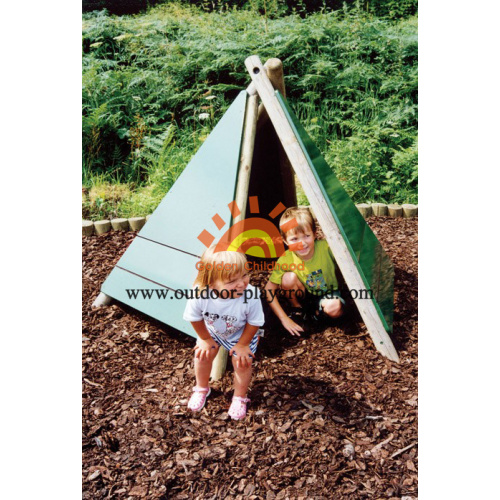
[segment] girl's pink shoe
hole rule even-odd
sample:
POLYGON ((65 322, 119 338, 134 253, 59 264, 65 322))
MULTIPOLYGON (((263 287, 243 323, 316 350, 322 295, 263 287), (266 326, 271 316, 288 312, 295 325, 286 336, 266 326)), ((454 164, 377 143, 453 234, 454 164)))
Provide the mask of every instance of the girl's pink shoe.
POLYGON ((205 388, 193 387, 193 393, 187 405, 190 410, 194 412, 198 412, 202 410, 205 404, 206 400, 212 390, 209 387, 205 388))
POLYGON ((245 397, 245 398, 241 397, 233 396, 232 402, 228 412, 229 416, 233 419, 238 420, 245 418, 247 411, 247 403, 250 402, 250 399, 245 397))

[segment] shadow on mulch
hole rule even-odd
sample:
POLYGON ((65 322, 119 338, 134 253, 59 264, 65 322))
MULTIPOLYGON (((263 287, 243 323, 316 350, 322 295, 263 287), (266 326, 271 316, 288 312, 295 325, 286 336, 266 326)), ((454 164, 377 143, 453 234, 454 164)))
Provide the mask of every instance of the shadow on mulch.
POLYGON ((146 322, 157 328, 157 329, 161 331, 161 335, 159 335, 155 338, 155 342, 159 345, 167 345, 173 339, 184 345, 186 348, 193 348, 195 344, 195 338, 189 336, 184 333, 157 320, 125 304, 115 300, 114 304, 118 305, 126 314, 138 320, 146 322))
MULTIPOLYGON (((362 419, 369 415, 373 416, 379 413, 368 404, 350 397, 335 389, 334 385, 327 381, 312 377, 308 377, 301 375, 279 375, 263 380, 254 380, 251 389, 251 402, 249 408, 255 412, 261 410, 265 413, 269 413, 272 409, 279 412, 280 410, 288 412, 307 409, 337 422, 346 424, 353 419, 362 419)), ((210 403, 211 407, 218 405, 227 409, 230 405, 233 391, 211 386, 210 403)), ((198 416, 186 412, 187 416, 191 418, 198 416)), ((228 367, 228 373, 233 370, 228 367)))
POLYGON ((310 409, 317 408, 318 405, 323 406, 322 412, 335 420, 335 417, 345 419, 352 417, 353 415, 357 417, 366 415, 373 414, 373 409, 363 403, 338 392, 330 382, 310 377, 290 375, 280 375, 268 380, 254 382, 252 386, 252 409, 258 409, 262 408, 268 410, 269 406, 266 401, 266 394, 269 394, 269 390, 277 387, 281 388, 281 395, 286 397, 286 402, 290 406, 289 410, 302 409, 306 406, 310 409), (309 405, 305 402, 311 400, 311 394, 314 394, 314 405, 309 405))
POLYGON ((395 280, 394 284, 395 294, 394 307, 393 330, 391 337, 394 343, 396 350, 406 350, 412 341, 410 335, 414 330, 413 325, 417 322, 418 314, 418 279, 415 275, 395 266, 395 280))
MULTIPOLYGON (((264 341, 259 344, 259 354, 265 357, 273 357, 278 356, 293 346, 295 346, 305 340, 309 339, 316 334, 324 331, 329 328, 339 328, 346 336, 355 336, 361 333, 359 324, 362 322, 361 318, 352 299, 347 299, 344 308, 344 313, 341 318, 333 319, 323 318, 316 323, 309 322, 303 326, 305 331, 299 336, 294 336, 287 332, 277 317, 272 311, 268 304, 263 301, 263 306, 265 318, 264 330, 265 334, 264 341)), ((283 299, 280 301, 286 313, 289 308, 283 299)))

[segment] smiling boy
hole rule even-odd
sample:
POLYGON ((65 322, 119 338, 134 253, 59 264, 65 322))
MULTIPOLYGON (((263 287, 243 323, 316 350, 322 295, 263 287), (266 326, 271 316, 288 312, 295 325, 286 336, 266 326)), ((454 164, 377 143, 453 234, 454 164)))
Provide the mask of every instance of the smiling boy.
POLYGON ((293 335, 299 336, 304 330, 296 321, 301 322, 309 317, 313 320, 317 320, 321 314, 332 318, 341 317, 343 300, 338 291, 335 260, 326 240, 316 240, 316 227, 314 219, 308 208, 291 207, 284 212, 280 220, 280 230, 284 240, 289 248, 282 257, 278 259, 276 267, 272 273, 265 288, 266 295, 271 308, 283 324, 284 328, 293 335), (280 288, 284 290, 293 310, 288 317, 285 312, 276 297, 276 290, 280 288), (293 228, 284 233, 281 228, 293 219, 297 220, 297 225, 293 228), (291 266, 294 271, 287 271, 291 266), (275 296, 277 300, 270 300, 275 296))

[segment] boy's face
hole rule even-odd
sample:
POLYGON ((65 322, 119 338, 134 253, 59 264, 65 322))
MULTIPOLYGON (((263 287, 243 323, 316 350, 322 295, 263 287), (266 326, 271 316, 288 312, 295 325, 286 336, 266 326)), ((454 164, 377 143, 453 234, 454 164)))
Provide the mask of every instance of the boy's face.
POLYGON ((288 233, 285 241, 289 247, 295 254, 303 260, 309 260, 313 257, 315 248, 314 246, 315 236, 313 232, 310 227, 307 227, 305 232, 299 232, 292 234, 288 233))
POLYGON ((247 271, 243 271, 243 272, 227 280, 215 280, 211 287, 219 292, 219 293, 223 290, 228 290, 231 298, 236 298, 243 295, 244 291, 247 287, 249 283, 249 275, 247 271))

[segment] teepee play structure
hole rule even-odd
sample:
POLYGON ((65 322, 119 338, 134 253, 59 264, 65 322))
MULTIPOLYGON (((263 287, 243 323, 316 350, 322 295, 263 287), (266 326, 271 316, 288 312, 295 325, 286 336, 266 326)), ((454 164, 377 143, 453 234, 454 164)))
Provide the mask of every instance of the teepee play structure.
MULTIPOLYGON (((372 292, 351 294, 377 350, 392 361, 400 361, 389 335, 392 330, 394 273, 392 263, 375 236, 286 102, 281 61, 271 58, 264 67, 257 56, 251 56, 244 61, 253 83, 239 94, 106 279, 93 306, 106 305, 112 298, 122 302, 191 336, 196 335, 190 324, 181 319, 187 299, 174 292, 191 288, 196 274, 196 264, 206 247, 225 239, 236 244, 234 248, 246 248, 244 242, 259 233, 252 224, 253 219, 260 219, 259 228, 268 227, 264 253, 251 249, 246 252, 256 256, 277 257, 279 243, 271 233, 274 226, 277 235, 278 215, 288 206, 296 205, 294 173, 300 183, 330 247, 349 290, 372 292), (149 299, 146 294, 131 295, 130 290, 157 289, 158 293, 149 299), (167 296, 162 295, 162 291, 169 291, 167 296)), ((224 371, 227 354, 221 347, 211 378, 219 378, 224 371)))

